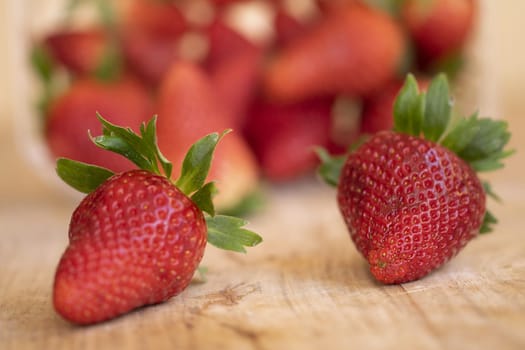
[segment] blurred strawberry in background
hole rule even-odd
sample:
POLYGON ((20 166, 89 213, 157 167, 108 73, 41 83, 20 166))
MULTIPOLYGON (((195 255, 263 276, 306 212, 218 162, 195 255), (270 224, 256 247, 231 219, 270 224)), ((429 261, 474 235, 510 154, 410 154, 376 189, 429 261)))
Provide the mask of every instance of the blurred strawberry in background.
POLYGON ((419 61, 425 66, 430 66, 438 61, 457 59, 461 56, 468 39, 473 30, 477 12, 477 0, 431 0, 427 1, 417 0, 404 0, 401 10, 401 20, 406 27, 410 36, 413 40, 416 48, 419 61))
POLYGON ((55 157, 65 157, 105 167, 114 171, 122 171, 131 169, 135 166, 126 159, 110 152, 106 152, 93 144, 89 138, 88 131, 93 135, 101 135, 101 125, 96 116, 97 112, 113 123, 128 126, 137 131, 141 123, 151 118, 153 111, 152 100, 146 89, 132 78, 124 78, 109 82, 104 82, 91 78, 83 78, 76 81, 61 95, 51 102, 46 118, 45 135, 51 151, 55 157))
POLYGON ((44 84, 41 108, 46 140, 54 156, 68 156, 121 170, 129 166, 99 155, 86 136, 88 130, 96 131, 95 112, 99 112, 110 121, 136 129, 141 121, 158 114, 159 142, 170 158, 179 160, 191 142, 207 133, 231 128, 235 131, 218 148, 211 175, 229 196, 219 200, 223 208, 234 206, 257 188, 261 176, 269 182, 291 182, 312 172, 318 162, 311 149, 315 146, 323 146, 335 153, 343 151, 362 135, 392 127, 392 105, 406 73, 411 71, 420 78, 420 87, 425 88, 427 73, 453 66, 464 54, 476 22, 477 0, 307 0, 300 2, 280 0, 205 0, 193 1, 127 0, 111 2, 84 1, 83 6, 99 9, 98 16, 87 26, 76 26, 74 21, 65 21, 35 41, 41 55, 36 65, 44 84), (253 9, 265 9, 258 20, 253 18, 253 9), (255 36, 253 27, 260 28, 255 36))
POLYGON ((55 61, 64 67, 73 74, 78 75, 85 75, 94 74, 101 64, 108 46, 108 39, 105 30, 97 27, 88 29, 76 30, 62 29, 52 33, 47 36, 44 41, 44 46, 55 61))
POLYGON ((271 103, 263 100, 256 101, 249 110, 250 119, 246 126, 245 133, 257 156, 264 175, 272 181, 283 181, 297 178, 313 171, 318 163, 314 150, 315 146, 328 147, 330 142, 331 122, 331 111, 333 98, 318 98, 296 103, 286 104, 271 103))
POLYGON ((246 117, 246 110, 257 89, 264 50, 261 46, 251 41, 225 23, 220 18, 216 18, 205 30, 205 34, 208 39, 208 51, 203 64, 209 74, 221 104, 225 108, 230 119, 230 126, 235 127, 242 125, 246 117))
POLYGON ((154 86, 158 85, 174 60, 178 59, 178 40, 187 29, 188 25, 185 18, 174 2, 165 1, 135 0, 125 9, 122 15, 122 24, 120 29, 122 42, 122 49, 126 61, 132 71, 147 83, 154 86))
POLYGON ((379 87, 395 75, 403 54, 404 44, 401 29, 395 21, 384 13, 365 5, 353 5, 327 15, 305 36, 289 45, 272 60, 264 74, 264 85, 267 95, 276 100, 289 102, 307 98, 346 92, 353 95, 360 95, 368 93, 379 87))
POLYGON ((275 34, 275 41, 277 47, 283 48, 289 45, 302 36, 306 33, 309 27, 307 23, 303 22, 298 19, 284 9, 280 7, 276 11, 274 18, 273 23, 275 34))
MULTIPOLYGON (((175 169, 179 168, 187 151, 196 138, 217 131, 221 132, 231 126, 231 119, 227 111, 219 102, 219 97, 212 83, 203 69, 194 63, 182 61, 178 61, 173 64, 161 83, 156 110, 158 117, 157 127, 159 145, 166 157, 172 161, 175 169)), ((216 204, 219 209, 228 209, 233 207, 244 198, 248 196, 257 189, 258 177, 257 165, 252 152, 242 137, 238 129, 222 141, 215 154, 209 177, 217 182, 219 193, 216 199, 216 204)))
MULTIPOLYGON (((360 132, 366 134, 372 134, 379 131, 392 129, 394 122, 392 115, 395 100, 399 92, 403 85, 403 81, 399 79, 395 79, 387 84, 372 95, 366 96, 363 100, 361 119, 361 125, 360 132)), ((421 91, 425 91, 428 87, 429 82, 428 78, 422 77, 417 77, 418 86, 421 91)))
POLYGON ((317 5, 319 8, 323 13, 327 13, 331 11, 337 11, 341 9, 341 8, 349 5, 353 5, 359 2, 360 1, 354 0, 316 0, 317 5))

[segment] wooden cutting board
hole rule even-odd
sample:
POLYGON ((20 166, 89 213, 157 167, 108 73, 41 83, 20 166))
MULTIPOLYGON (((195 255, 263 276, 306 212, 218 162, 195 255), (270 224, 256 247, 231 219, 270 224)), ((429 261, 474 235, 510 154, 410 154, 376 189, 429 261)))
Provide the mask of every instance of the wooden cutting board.
POLYGON ((422 280, 397 286, 383 286, 373 281, 365 263, 353 247, 335 205, 335 193, 311 178, 295 185, 268 187, 266 209, 250 218, 251 226, 264 236, 263 244, 244 255, 219 251, 209 246, 203 264, 209 268, 207 283, 196 281, 180 295, 161 305, 143 308, 112 321, 89 327, 75 327, 62 320, 54 311, 51 304, 51 291, 54 269, 66 244, 68 219, 75 203, 41 184, 3 147, 0 156, 11 164, 4 173, 12 185, 0 187, 0 349, 288 349, 413 348, 436 349, 525 349, 525 241, 522 230, 525 225, 525 193, 522 182, 517 182, 513 174, 523 174, 523 166, 508 169, 496 180, 495 187, 506 200, 505 205, 491 205, 501 221, 495 233, 476 239, 450 263, 422 280))
MULTIPOLYGON (((509 121, 514 134, 513 145, 518 151, 506 169, 491 176, 495 190, 506 200, 503 204, 489 203, 500 221, 495 232, 474 240, 450 263, 420 281, 396 286, 384 286, 373 282, 364 261, 353 247, 335 205, 334 192, 312 179, 290 186, 268 187, 268 201, 265 210, 250 218, 252 228, 264 235, 263 244, 244 255, 221 252, 210 246, 203 262, 209 270, 207 283, 195 282, 180 295, 163 304, 138 310, 115 320, 91 327, 75 327, 62 320, 54 311, 51 304, 51 291, 55 267, 66 244, 69 217, 75 206, 75 202, 42 183, 21 160, 7 118, 8 114, 0 102, 0 346, 1 350, 48 349, 257 349, 525 349, 525 131, 522 81, 515 67, 521 64, 525 47, 517 46, 516 31, 521 30, 521 21, 513 29, 506 22, 524 11, 514 10, 519 1, 498 3, 486 1, 495 10, 484 13, 501 14, 490 24, 512 29, 496 37, 481 58, 497 57, 498 65, 489 65, 505 75, 501 112, 509 121), (507 48, 503 55, 498 48, 507 48)), ((493 96, 494 85, 492 80, 480 86, 487 89, 486 98, 493 96)))

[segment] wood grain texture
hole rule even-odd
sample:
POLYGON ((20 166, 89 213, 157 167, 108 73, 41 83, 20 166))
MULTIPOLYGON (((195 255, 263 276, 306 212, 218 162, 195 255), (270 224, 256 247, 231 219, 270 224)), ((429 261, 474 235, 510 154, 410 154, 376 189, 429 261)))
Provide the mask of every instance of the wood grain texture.
MULTIPOLYGON (((180 295, 163 304, 143 308, 112 321, 90 327, 73 327, 55 314, 51 304, 51 288, 54 269, 66 243, 68 219, 75 203, 42 199, 36 202, 26 199, 15 204, 2 202, 0 218, 2 225, 0 252, 0 343, 3 349, 150 349, 291 349, 347 348, 358 345, 368 349, 401 348, 524 349, 525 342, 525 241, 515 239, 525 222, 523 215, 525 204, 520 201, 507 202, 504 208, 497 207, 501 222, 494 234, 476 239, 454 260, 423 280, 398 286, 382 286, 373 281, 365 263, 352 246, 334 202, 334 192, 311 180, 293 186, 269 188, 268 209, 251 219, 251 226, 265 236, 264 244, 245 255, 223 252, 208 246, 204 263, 209 269, 207 282, 193 284, 180 295)), ((497 186, 505 192, 513 189, 497 186)))
MULTIPOLYGON (((494 233, 475 239, 451 262, 422 280, 397 286, 383 286, 374 282, 365 262, 353 247, 335 205, 334 192, 312 179, 290 186, 268 187, 268 204, 265 210, 250 219, 252 227, 265 236, 263 244, 244 255, 222 252, 209 246, 203 263, 209 268, 207 283, 194 283, 180 295, 163 304, 144 308, 109 322, 89 327, 76 327, 62 320, 52 309, 51 294, 54 271, 66 243, 69 217, 76 202, 43 182, 22 159, 16 148, 22 140, 14 140, 8 112, 0 105, 0 268, 0 350, 49 349, 179 349, 397 349, 525 349, 525 128, 523 90, 523 73, 510 67, 525 60, 525 47, 518 46, 515 34, 501 30, 494 51, 500 53, 497 69, 501 77, 501 115, 509 120, 513 134, 512 147, 519 150, 502 172, 490 174, 495 190, 505 199, 503 204, 489 203, 500 221, 494 233)), ((522 27, 515 6, 524 6, 521 0, 505 2, 486 2, 498 17, 491 23, 506 27, 508 18, 515 18, 516 30, 522 27)))

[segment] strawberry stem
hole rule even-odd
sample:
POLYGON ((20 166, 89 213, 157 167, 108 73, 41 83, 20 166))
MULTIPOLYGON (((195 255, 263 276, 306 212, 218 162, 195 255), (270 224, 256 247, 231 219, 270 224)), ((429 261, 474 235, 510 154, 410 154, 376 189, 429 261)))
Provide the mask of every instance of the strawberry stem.
MULTIPOLYGON (((232 130, 228 129, 220 134, 214 133, 205 136, 192 145, 183 161, 181 174, 174 184, 194 202, 200 210, 204 211, 208 230, 208 242, 220 248, 240 252, 246 252, 245 247, 252 247, 262 242, 261 236, 242 227, 248 223, 242 219, 232 216, 216 215, 212 199, 217 192, 217 188, 213 182, 205 183, 210 168, 213 155, 218 142, 232 130)), ((101 148, 121 155, 132 161, 140 168, 158 175, 163 175, 169 179, 172 172, 172 165, 162 154, 157 144, 156 129, 156 115, 148 122, 141 125, 139 134, 134 133, 130 128, 125 128, 115 125, 104 119, 101 115, 96 114, 103 126, 102 135, 91 138, 95 144, 101 148)), ((90 193, 114 174, 110 170, 64 158, 60 158, 57 162, 57 173, 65 182, 81 192, 90 193)))

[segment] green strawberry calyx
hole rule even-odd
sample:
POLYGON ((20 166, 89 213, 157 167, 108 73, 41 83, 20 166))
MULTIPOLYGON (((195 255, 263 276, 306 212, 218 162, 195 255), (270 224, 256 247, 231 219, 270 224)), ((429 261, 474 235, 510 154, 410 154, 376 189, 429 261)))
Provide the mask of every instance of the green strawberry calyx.
MULTIPOLYGON (((511 135, 506 121, 478 117, 478 111, 467 117, 460 116, 453 110, 453 100, 450 95, 448 81, 445 74, 439 74, 433 78, 426 92, 419 90, 416 79, 412 74, 408 74, 404 84, 396 99, 393 112, 394 124, 393 130, 397 132, 425 138, 451 150, 467 163, 477 172, 485 172, 499 169, 504 166, 503 159, 513 154, 515 150, 510 150, 506 148, 511 135)), ((324 149, 318 149, 317 153, 321 161, 318 171, 323 180, 333 186, 337 186, 341 170, 346 160, 347 155, 331 157, 324 149)), ((487 209, 480 233, 491 232, 493 224, 497 223, 497 219, 487 209)), ((486 195, 496 200, 500 200, 487 181, 482 181, 486 195)))
MULTIPOLYGON (((262 238, 257 234, 244 228, 247 222, 234 216, 216 215, 213 202, 213 196, 218 192, 214 182, 206 182, 215 149, 218 143, 230 130, 226 130, 220 134, 212 133, 203 137, 192 145, 184 158, 180 175, 176 180, 171 180, 172 170, 172 163, 164 157, 158 146, 156 132, 156 116, 147 122, 142 124, 138 134, 129 128, 125 128, 112 124, 97 113, 98 118, 103 126, 102 135, 94 137, 90 135, 92 141, 100 148, 122 155, 134 163, 139 168, 167 178, 186 195, 204 212, 208 230, 208 242, 218 248, 240 252, 246 252, 245 247, 252 247, 262 242, 262 238)), ((65 158, 58 158, 56 166, 56 170, 59 177, 70 186, 83 193, 91 193, 114 174, 111 170, 101 167, 65 158)))

